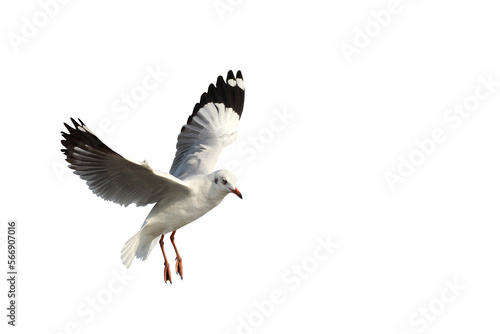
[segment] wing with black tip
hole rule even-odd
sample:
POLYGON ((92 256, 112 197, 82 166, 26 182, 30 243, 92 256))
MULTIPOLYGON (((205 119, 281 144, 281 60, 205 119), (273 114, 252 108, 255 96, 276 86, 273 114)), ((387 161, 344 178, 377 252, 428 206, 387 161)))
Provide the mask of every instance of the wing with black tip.
POLYGON ((184 179, 190 176, 198 174, 208 174, 212 172, 218 158, 225 147, 235 141, 237 133, 237 127, 243 110, 245 90, 242 74, 239 70, 235 77, 232 71, 228 71, 226 82, 220 75, 215 85, 211 84, 206 92, 201 95, 200 102, 195 105, 192 115, 187 119, 187 124, 183 126, 178 137, 176 155, 169 173, 180 179, 184 179))
POLYGON ((71 118, 74 128, 64 123, 69 133, 61 132, 64 138, 61 142, 65 148, 61 150, 65 155, 70 168, 85 181, 91 190, 99 197, 126 206, 134 202, 138 207, 157 202, 168 195, 179 196, 190 192, 188 185, 172 175, 152 169, 146 162, 136 162, 119 155, 103 143, 99 138, 95 136, 81 120, 77 122, 71 118))

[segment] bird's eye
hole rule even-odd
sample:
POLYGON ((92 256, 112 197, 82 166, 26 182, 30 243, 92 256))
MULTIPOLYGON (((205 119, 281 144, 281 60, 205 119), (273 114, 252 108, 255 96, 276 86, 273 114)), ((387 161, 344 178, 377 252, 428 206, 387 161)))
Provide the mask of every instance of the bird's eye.
POLYGON ((218 178, 215 178, 214 182, 217 184, 218 182, 218 178))
POLYGON ((226 185, 227 184, 227 180, 223 177, 221 179, 223 185, 226 185))

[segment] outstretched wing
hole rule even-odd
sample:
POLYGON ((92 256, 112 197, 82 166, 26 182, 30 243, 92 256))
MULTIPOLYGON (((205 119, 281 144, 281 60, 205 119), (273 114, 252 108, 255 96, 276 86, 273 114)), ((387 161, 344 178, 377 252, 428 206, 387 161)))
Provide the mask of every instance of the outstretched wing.
POLYGON ((229 70, 226 81, 219 75, 215 86, 211 83, 207 92, 202 94, 200 102, 195 105, 192 115, 188 118, 187 123, 182 128, 178 138, 176 155, 169 173, 181 180, 193 175, 211 173, 222 150, 236 139, 236 130, 243 110, 245 89, 242 74, 238 71, 235 78, 233 72, 229 70))
POLYGON ((65 155, 70 168, 85 181, 91 190, 99 197, 126 206, 134 202, 138 206, 144 206, 151 203, 155 203, 168 195, 181 196, 190 192, 188 185, 171 175, 153 169, 145 162, 137 162, 127 159, 113 151, 94 135, 80 119, 80 124, 71 118, 74 128, 64 123, 70 134, 62 132, 64 138, 61 142, 65 148, 61 150, 65 155))

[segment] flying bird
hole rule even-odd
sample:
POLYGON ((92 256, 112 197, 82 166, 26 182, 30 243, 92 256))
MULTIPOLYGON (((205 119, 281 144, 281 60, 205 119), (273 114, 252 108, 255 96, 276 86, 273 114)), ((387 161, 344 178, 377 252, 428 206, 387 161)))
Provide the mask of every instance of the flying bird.
POLYGON ((213 170, 221 151, 236 140, 239 121, 243 110, 245 89, 242 73, 238 71, 235 78, 233 71, 229 71, 225 82, 221 75, 214 86, 212 83, 201 97, 178 136, 175 157, 169 173, 162 172, 151 168, 146 160, 140 162, 123 157, 104 144, 79 118, 76 122, 72 117, 73 128, 65 123, 68 133, 61 132, 64 138, 61 142, 65 148, 61 150, 65 155, 70 168, 86 183, 92 192, 105 200, 114 202, 124 206, 134 203, 138 206, 155 205, 149 213, 139 231, 126 242, 121 252, 122 263, 129 269, 134 257, 145 261, 158 241, 164 258, 163 281, 172 283, 172 278, 164 247, 164 236, 171 232, 170 239, 176 254, 175 272, 183 279, 183 269, 182 260, 174 240, 175 233, 180 228, 196 220, 215 207, 231 192, 242 199, 242 195, 236 186, 236 176, 228 170, 213 170))

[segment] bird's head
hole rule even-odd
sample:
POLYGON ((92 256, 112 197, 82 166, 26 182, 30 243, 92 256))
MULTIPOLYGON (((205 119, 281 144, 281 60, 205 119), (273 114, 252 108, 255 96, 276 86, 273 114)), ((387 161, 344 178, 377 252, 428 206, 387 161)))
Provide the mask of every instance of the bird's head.
POLYGON ((232 172, 225 170, 218 170, 212 174, 212 188, 219 193, 223 194, 224 196, 230 193, 233 193, 242 199, 242 195, 236 187, 236 176, 232 172))

